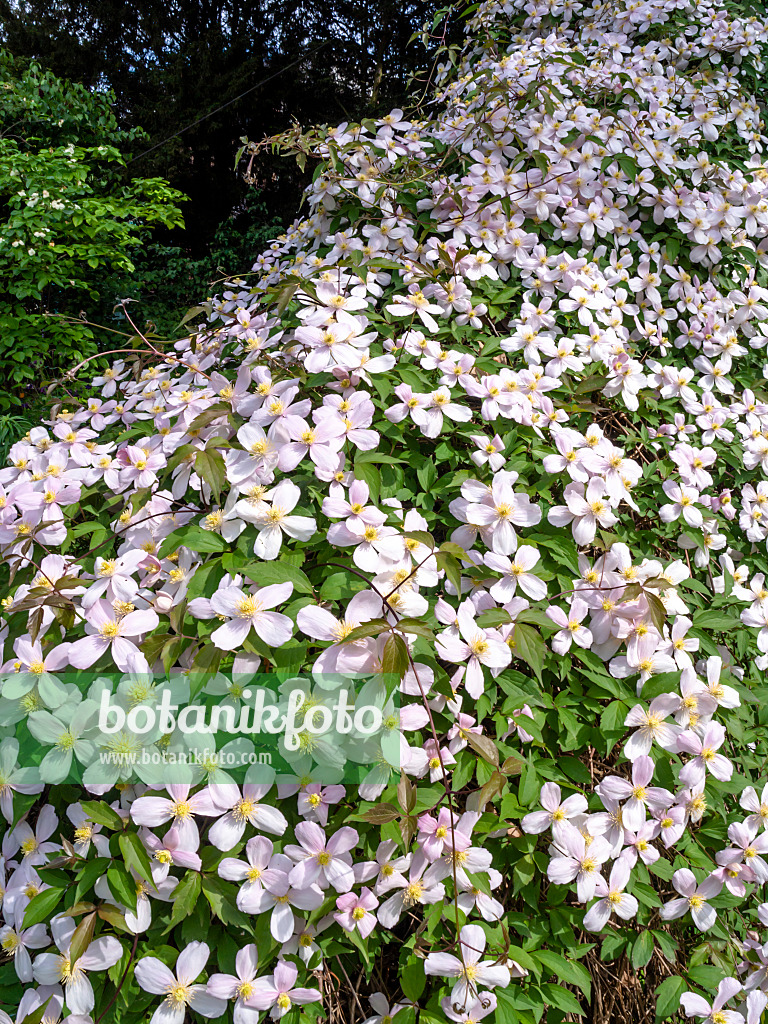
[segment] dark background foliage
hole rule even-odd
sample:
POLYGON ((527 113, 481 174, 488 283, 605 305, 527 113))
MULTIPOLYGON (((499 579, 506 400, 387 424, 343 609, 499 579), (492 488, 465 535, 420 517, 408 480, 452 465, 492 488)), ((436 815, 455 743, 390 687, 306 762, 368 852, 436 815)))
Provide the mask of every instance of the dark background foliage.
MULTIPOLYGON (((204 0, 0 0, 0 37, 12 54, 34 58, 57 75, 92 87, 113 89, 120 127, 143 127, 150 139, 126 154, 132 174, 163 177, 191 198, 185 209, 186 231, 162 240, 178 245, 194 260, 207 256, 224 219, 243 213, 247 187, 232 168, 241 135, 254 140, 288 129, 294 119, 304 125, 354 120, 405 103, 410 75, 425 70, 429 57, 423 47, 407 44, 411 34, 431 19, 437 4, 430 0, 204 0), (302 57, 302 62, 145 156, 144 151, 302 57)), ((294 216, 305 177, 275 156, 264 154, 257 165, 260 197, 267 223, 288 223, 294 216)), ((242 230, 253 228, 251 215, 242 230)))
POLYGON ((409 109, 428 81, 438 44, 460 40, 459 18, 441 19, 428 47, 409 40, 425 26, 432 31, 438 0, 0 0, 0 56, 13 92, 4 94, 0 124, 0 147, 18 135, 20 152, 52 146, 115 146, 120 158, 111 164, 108 178, 93 165, 85 185, 95 196, 131 194, 148 182, 170 183, 167 217, 148 217, 138 204, 126 208, 127 221, 136 225, 135 236, 108 260, 81 261, 81 288, 71 295, 62 290, 22 304, 0 284, 0 303, 16 302, 27 334, 5 322, 4 337, 8 352, 0 351, 0 452, 38 416, 47 386, 80 360, 123 343, 112 331, 128 328, 119 301, 125 299, 138 327, 164 335, 178 331, 183 312, 219 289, 224 278, 248 274, 258 254, 299 215, 302 192, 313 173, 265 147, 251 165, 253 183, 247 185, 234 163, 243 136, 255 142, 299 125, 334 124, 380 115, 399 105, 409 109), (183 228, 173 208, 174 189, 182 194, 183 228), (50 314, 67 314, 70 322, 54 325, 50 314), (13 97, 31 94, 34 100, 22 108, 13 97), (49 118, 39 116, 46 103, 53 110, 49 118), (64 343, 53 342, 54 327, 64 343))

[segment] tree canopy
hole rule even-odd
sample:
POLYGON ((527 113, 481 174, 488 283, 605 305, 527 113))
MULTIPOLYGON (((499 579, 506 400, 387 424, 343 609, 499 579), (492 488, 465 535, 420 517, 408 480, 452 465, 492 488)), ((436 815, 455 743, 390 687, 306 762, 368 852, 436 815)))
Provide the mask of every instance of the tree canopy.
MULTIPOLYGON (((233 170, 233 158, 242 134, 255 139, 287 129, 293 120, 306 124, 358 119, 380 108, 385 110, 404 101, 410 76, 428 66, 424 49, 407 45, 411 34, 433 17, 435 0, 247 0, 52 0, 4 0, 0 5, 1 38, 13 54, 35 58, 61 77, 92 87, 110 87, 115 93, 118 122, 126 128, 142 126, 150 140, 133 147, 134 157, 301 58, 299 64, 129 166, 138 174, 164 177, 191 198, 183 245, 200 256, 223 219, 243 201, 245 187, 233 170)), ((258 163, 260 187, 271 214, 290 220, 306 177, 264 153, 258 163)))

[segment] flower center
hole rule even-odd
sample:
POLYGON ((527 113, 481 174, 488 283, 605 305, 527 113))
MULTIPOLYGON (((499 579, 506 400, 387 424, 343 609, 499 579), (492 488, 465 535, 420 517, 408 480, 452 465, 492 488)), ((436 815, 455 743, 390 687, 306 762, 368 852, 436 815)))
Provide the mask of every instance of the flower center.
POLYGON ((488 652, 489 646, 488 642, 482 637, 477 637, 471 641, 469 645, 470 649, 475 656, 480 656, 485 654, 488 652))
POLYGON ((190 1002, 191 995, 190 986, 182 984, 178 982, 175 982, 166 989, 166 1001, 173 1008, 178 1009, 186 1005, 190 1002))
POLYGON ((60 956, 59 977, 65 986, 78 981, 82 979, 84 971, 76 965, 72 963, 69 957, 65 956, 60 956))
POLYGON ((412 905, 418 902, 420 902, 424 894, 424 887, 422 881, 412 881, 406 888, 404 892, 404 902, 406 906, 412 905))
POLYGON ((237 609, 238 617, 245 618, 251 618, 260 611, 262 606, 258 600, 252 596, 246 596, 238 602, 237 609))
POLYGON ((92 837, 94 827, 92 823, 84 823, 75 829, 74 835, 76 843, 86 843, 90 841, 92 837))

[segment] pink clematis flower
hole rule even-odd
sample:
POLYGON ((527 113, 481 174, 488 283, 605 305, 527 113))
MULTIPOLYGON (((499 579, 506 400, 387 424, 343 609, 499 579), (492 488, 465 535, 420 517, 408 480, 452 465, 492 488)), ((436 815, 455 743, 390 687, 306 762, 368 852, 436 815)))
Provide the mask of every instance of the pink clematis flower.
POLYGON ((489 568, 502 574, 502 578, 490 587, 490 594, 499 604, 505 604, 513 598, 518 586, 533 601, 543 600, 547 594, 546 583, 530 571, 539 561, 539 553, 533 546, 523 545, 516 550, 513 559, 493 552, 485 553, 484 562, 489 568))
POLYGON ((661 694, 652 700, 647 711, 639 703, 630 710, 623 724, 636 728, 624 747, 624 755, 631 760, 649 754, 654 742, 666 750, 676 750, 677 739, 683 729, 678 725, 664 720, 675 711, 679 703, 678 698, 673 694, 661 694))
POLYGON ((235 963, 236 975, 217 973, 210 976, 206 988, 209 995, 224 1001, 235 1000, 233 1015, 235 1024, 257 1024, 259 1010, 251 1003, 258 966, 258 956, 256 944, 251 943, 237 951, 235 963))
POLYGON ((298 969, 293 963, 281 961, 276 964, 274 974, 257 979, 253 986, 253 992, 250 998, 253 1005, 260 1010, 270 1010, 270 1017, 276 1020, 288 1013, 294 1005, 303 1005, 321 1000, 320 990, 298 987, 294 987, 298 976, 298 969))
POLYGON ((467 600, 460 605, 457 617, 459 634, 450 629, 438 635, 436 645, 439 656, 448 661, 456 663, 467 661, 465 688, 470 696, 477 699, 482 695, 484 689, 483 666, 487 666, 493 675, 498 675, 511 661, 512 653, 508 645, 504 642, 496 629, 480 627, 476 624, 474 606, 467 600))
POLYGON ((470 524, 489 529, 492 549, 498 553, 508 555, 513 553, 517 547, 517 535, 513 526, 533 526, 541 521, 541 510, 531 502, 527 493, 514 493, 512 486, 518 474, 500 471, 494 478, 489 495, 479 502, 469 504, 466 509, 466 519, 470 524))
POLYGON ((218 867, 218 874, 227 880, 244 883, 240 888, 236 900, 238 908, 246 913, 256 913, 262 891, 266 885, 278 886, 282 884, 285 872, 276 867, 271 867, 273 855, 273 843, 265 837, 257 836, 249 840, 245 845, 246 862, 232 857, 223 858, 218 867))
POLYGON ((694 1016, 703 1019, 704 1024, 744 1024, 745 1018, 738 1011, 722 1009, 726 1003, 742 990, 742 985, 737 979, 729 977, 721 980, 718 986, 717 993, 711 1005, 702 997, 694 993, 686 992, 680 998, 682 1008, 688 1018, 694 1016))
POLYGON ((293 630, 293 624, 287 616, 267 610, 286 601, 292 593, 293 585, 289 582, 266 586, 249 594, 234 586, 221 588, 214 593, 211 599, 211 606, 214 612, 230 619, 211 634, 211 641, 220 649, 229 651, 241 648, 252 627, 261 639, 271 647, 281 646, 290 640, 293 630))
POLYGON ((617 522, 617 517, 612 513, 610 505, 604 498, 606 494, 606 484, 600 477, 591 479, 585 490, 584 485, 578 482, 569 483, 564 490, 565 506, 553 506, 548 513, 548 521, 555 526, 564 526, 571 524, 573 538, 579 546, 587 546, 593 542, 598 526, 607 530, 617 522))
POLYGON ((530 834, 539 834, 552 826, 553 834, 557 834, 569 819, 585 813, 588 807, 586 798, 581 794, 576 793, 562 800, 560 787, 556 783, 548 782, 543 784, 540 795, 540 802, 544 810, 531 812, 524 817, 521 823, 523 831, 530 834))
POLYGON ((72 964, 70 954, 70 944, 77 924, 75 920, 58 915, 51 922, 51 931, 54 941, 60 952, 38 954, 33 964, 33 977, 40 986, 63 984, 67 1008, 75 1014, 89 1015, 94 1008, 95 1002, 93 989, 87 971, 105 971, 119 961, 123 953, 122 944, 113 936, 103 936, 91 942, 83 954, 72 964))
POLYGON ((661 788, 648 786, 654 771, 654 763, 649 756, 641 755, 632 762, 632 782, 617 776, 608 776, 599 783, 597 790, 599 795, 604 794, 613 799, 626 801, 622 809, 622 821, 625 827, 635 832, 639 830, 646 821, 646 805, 657 806, 667 806, 672 800, 672 794, 661 788))
POLYGON ((663 920, 671 920, 681 917, 690 910, 695 926, 702 931, 707 931, 715 924, 717 916, 715 909, 707 902, 720 893, 723 884, 712 873, 699 885, 692 871, 685 868, 676 871, 672 878, 672 884, 681 897, 671 900, 660 909, 659 914, 663 920))
POLYGON ((703 782, 707 771, 721 781, 729 781, 733 772, 733 764, 717 751, 724 743, 726 734, 724 726, 718 722, 710 722, 704 727, 702 736, 689 728, 678 737, 678 750, 696 755, 680 770, 680 782, 687 787, 692 788, 703 782))
POLYGON ((635 897, 624 891, 630 876, 631 866, 627 859, 619 857, 612 867, 608 882, 601 877, 597 880, 596 893, 600 898, 584 915, 583 926, 588 931, 599 932, 604 928, 613 913, 623 920, 628 920, 637 914, 638 903, 635 897))
POLYGON ((556 884, 567 884, 576 879, 577 885, 577 896, 580 902, 586 903, 594 896, 598 879, 602 877, 600 873, 600 866, 611 856, 611 847, 607 841, 601 837, 594 837, 588 847, 584 837, 578 829, 569 823, 564 823, 556 841, 556 846, 562 849, 563 855, 555 855, 548 865, 548 878, 556 884))
POLYGON ((289 875, 290 884, 299 888, 305 888, 315 883, 324 888, 331 884, 338 892, 348 892, 355 882, 349 853, 359 842, 359 834, 349 826, 342 827, 328 841, 323 830, 314 822, 304 821, 295 826, 295 833, 300 845, 287 845, 284 852, 296 863, 289 875))
POLYGON ((276 808, 261 802, 272 787, 272 783, 244 783, 241 797, 238 787, 229 784, 217 786, 213 792, 214 800, 228 811, 214 823, 209 832, 210 842, 219 849, 225 851, 231 850, 241 839, 248 824, 263 831, 278 835, 282 835, 287 827, 287 821, 281 812, 276 808))
POLYGON ((159 622, 158 614, 152 609, 134 610, 122 617, 106 601, 98 600, 85 611, 87 623, 86 630, 89 635, 71 643, 68 652, 69 663, 77 669, 89 669, 108 649, 115 664, 122 671, 150 671, 146 659, 132 639, 156 629, 159 622))
POLYGON ((301 497, 301 490, 289 480, 285 479, 280 481, 272 493, 272 502, 267 508, 256 513, 253 519, 259 530, 254 546, 255 557, 265 560, 273 560, 277 558, 281 547, 283 534, 295 540, 306 541, 316 532, 316 521, 310 517, 292 515, 291 513, 301 497))
POLYGON ((574 641, 580 647, 587 649, 592 645, 593 639, 591 631, 581 624, 589 611, 589 607, 581 597, 574 597, 567 616, 558 606, 552 606, 546 610, 546 614, 560 629, 552 638, 551 643, 553 651, 557 654, 566 654, 574 641))
POLYGON ((311 821, 315 821, 324 828, 327 823, 329 812, 332 805, 338 803, 344 796, 346 791, 344 785, 332 785, 323 787, 320 783, 311 783, 302 790, 298 797, 298 810, 299 814, 311 821))
POLYGON ((133 820, 138 824, 153 828, 161 825, 169 821, 173 822, 172 829, 180 844, 190 850, 196 850, 199 845, 199 833, 193 817, 198 814, 206 816, 218 817, 222 813, 222 809, 215 801, 209 787, 189 796, 190 785, 173 782, 166 787, 171 798, 155 796, 141 796, 132 802, 130 810, 133 820))
POLYGON ((451 993, 451 1002, 455 1005, 463 1005, 477 996, 478 987, 493 988, 498 986, 505 987, 510 983, 510 971, 505 965, 495 963, 491 960, 480 961, 486 945, 486 936, 480 926, 471 924, 462 926, 459 937, 462 958, 443 952, 430 953, 424 962, 424 972, 428 975, 458 979, 451 993))
POLYGON ((208 992, 206 985, 194 983, 204 969, 210 954, 209 948, 205 942, 193 941, 181 952, 177 960, 175 974, 159 959, 149 956, 140 959, 135 965, 135 976, 138 983, 145 991, 165 997, 162 1004, 155 1010, 150 1024, 182 1024, 187 1018, 187 1006, 203 1017, 214 1018, 221 1016, 226 1011, 226 1001, 208 992))
POLYGON ((337 923, 346 931, 351 932, 357 929, 362 938, 367 938, 375 927, 377 920, 374 912, 380 903, 368 887, 363 887, 359 896, 351 892, 344 893, 336 898, 337 911, 333 916, 337 923))

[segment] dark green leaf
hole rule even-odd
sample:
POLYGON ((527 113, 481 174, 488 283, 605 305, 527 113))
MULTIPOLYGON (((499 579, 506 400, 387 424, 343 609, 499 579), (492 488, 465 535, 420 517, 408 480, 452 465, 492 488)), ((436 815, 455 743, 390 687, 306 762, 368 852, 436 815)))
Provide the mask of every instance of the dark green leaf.
POLYGON ((26 929, 41 922, 49 920, 53 912, 63 897, 65 890, 57 888, 50 888, 39 893, 31 899, 25 910, 23 919, 22 928, 26 929))

